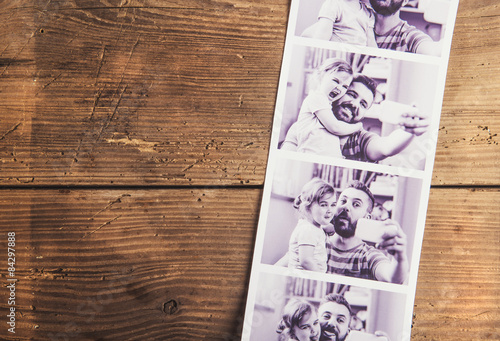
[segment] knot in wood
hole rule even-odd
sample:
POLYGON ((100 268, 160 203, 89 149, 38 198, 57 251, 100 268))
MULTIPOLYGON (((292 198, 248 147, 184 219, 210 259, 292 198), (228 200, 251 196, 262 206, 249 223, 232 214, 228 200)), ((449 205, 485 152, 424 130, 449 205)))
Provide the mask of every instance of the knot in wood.
POLYGON ((178 304, 176 300, 170 300, 163 304, 163 312, 169 315, 171 315, 175 314, 178 310, 178 304))

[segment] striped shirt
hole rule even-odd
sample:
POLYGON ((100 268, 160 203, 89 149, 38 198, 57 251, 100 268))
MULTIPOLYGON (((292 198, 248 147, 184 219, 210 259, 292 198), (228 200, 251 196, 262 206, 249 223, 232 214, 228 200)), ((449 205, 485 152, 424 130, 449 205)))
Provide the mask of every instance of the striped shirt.
POLYGON ((342 150, 342 154, 345 158, 353 160, 362 161, 373 161, 368 158, 366 149, 370 141, 374 138, 378 136, 377 134, 363 130, 362 130, 348 136, 346 140, 342 139, 340 143, 343 143, 342 150))
POLYGON ((417 53, 418 48, 421 43, 427 41, 432 42, 433 40, 427 35, 415 27, 410 25, 405 21, 400 21, 402 22, 383 35, 378 35, 375 31, 375 37, 377 45, 380 48, 399 51, 417 53))
POLYGON ((380 250, 368 245, 364 242, 349 250, 341 250, 334 246, 329 242, 327 242, 328 259, 327 266, 327 273, 331 273, 354 277, 366 279, 376 280, 375 272, 378 265, 383 262, 390 262, 387 256, 380 250))

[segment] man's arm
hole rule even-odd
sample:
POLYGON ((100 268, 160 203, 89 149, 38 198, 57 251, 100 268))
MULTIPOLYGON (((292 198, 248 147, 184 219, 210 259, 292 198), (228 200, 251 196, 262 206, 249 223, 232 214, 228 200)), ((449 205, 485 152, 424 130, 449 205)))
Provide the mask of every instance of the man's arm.
POLYGON ((375 270, 375 275, 377 280, 387 282, 401 284, 406 280, 409 269, 409 265, 406 248, 407 242, 407 237, 397 222, 393 220, 387 220, 385 224, 397 226, 397 230, 385 233, 383 237, 385 240, 377 245, 378 248, 394 254, 394 259, 390 262, 386 262, 379 264, 375 270))
POLYGON ((371 139, 366 147, 366 154, 369 159, 373 161, 379 161, 399 153, 409 145, 415 136, 420 136, 428 130, 429 123, 427 118, 413 114, 403 115, 401 126, 401 129, 397 129, 387 136, 382 137, 378 136, 371 139))
POLYGON ((419 29, 415 27, 410 26, 407 32, 406 40, 408 45, 409 52, 428 55, 433 56, 440 56, 442 49, 442 41, 435 41, 427 34, 419 29))
POLYGON ((442 46, 440 42, 429 41, 425 41, 421 42, 417 48, 417 52, 418 54, 422 54, 434 56, 440 56, 441 54, 442 46))
POLYGON ((414 135, 405 131, 398 129, 393 132, 389 135, 384 137, 377 136, 371 139, 366 148, 366 154, 369 160, 375 161, 379 161, 384 159, 390 156, 397 154, 403 150, 410 144, 414 137, 414 135))

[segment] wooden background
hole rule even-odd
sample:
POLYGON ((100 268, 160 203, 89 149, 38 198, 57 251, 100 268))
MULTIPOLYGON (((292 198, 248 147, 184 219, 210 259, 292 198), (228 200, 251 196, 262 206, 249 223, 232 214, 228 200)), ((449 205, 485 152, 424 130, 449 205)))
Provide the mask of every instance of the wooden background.
MULTIPOLYGON (((239 340, 262 189, 290 0, 20 0, 2 1, 0 6, 0 205, 2 289, 0 293, 1 320, 0 337, 15 340, 239 340), (15 337, 6 333, 6 231, 16 231, 17 321, 15 337)), ((415 304, 412 340, 500 340, 500 182, 498 133, 500 129, 500 6, 497 0, 461 0, 453 40, 415 304)))

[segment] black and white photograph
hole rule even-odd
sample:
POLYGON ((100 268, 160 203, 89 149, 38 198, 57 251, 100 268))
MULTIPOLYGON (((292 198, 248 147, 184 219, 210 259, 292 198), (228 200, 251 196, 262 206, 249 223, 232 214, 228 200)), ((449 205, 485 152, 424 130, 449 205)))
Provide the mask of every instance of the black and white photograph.
POLYGON ((338 283, 334 283, 274 274, 261 273, 255 301, 250 334, 250 341, 286 341, 290 340, 303 341, 378 341, 403 340, 403 319, 405 307, 405 295, 401 294, 370 289, 338 283))
POLYGON ((294 45, 291 55, 286 77, 286 89, 280 89, 285 95, 277 110, 277 115, 281 116, 280 132, 277 146, 280 150, 374 163, 414 170, 424 170, 428 154, 433 151, 436 142, 435 133, 436 127, 432 126, 438 71, 438 66, 420 63, 306 46, 294 45))
POLYGON ((458 4, 457 0, 292 0, 290 8, 290 16, 276 101, 269 158, 264 187, 242 336, 243 341, 277 340, 340 341, 410 341, 416 285, 437 141, 438 131, 448 131, 439 123, 453 28, 458 4))
POLYGON ((273 178, 261 259, 261 263, 287 268, 291 270, 313 271, 397 284, 407 284, 413 252, 422 181, 418 179, 315 163, 283 159, 276 168, 273 178))
POLYGON ((435 56, 441 56, 443 48, 443 39, 448 24, 450 9, 452 2, 448 0, 300 0, 295 31, 297 36, 362 46, 435 56))

